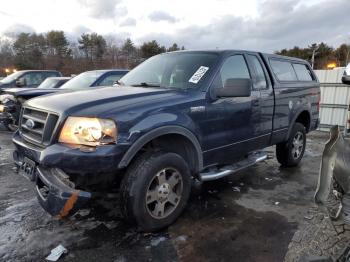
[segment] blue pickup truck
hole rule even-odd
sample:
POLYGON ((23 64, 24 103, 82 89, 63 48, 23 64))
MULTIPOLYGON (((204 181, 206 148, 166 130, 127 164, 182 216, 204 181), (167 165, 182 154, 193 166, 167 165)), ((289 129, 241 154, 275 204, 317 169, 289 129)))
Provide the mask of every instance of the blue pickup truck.
POLYGON ((190 195, 192 178, 204 181, 218 179, 266 159, 267 155, 262 149, 276 144, 276 156, 281 165, 287 167, 299 165, 306 147, 306 134, 318 127, 320 92, 319 82, 308 63, 304 60, 257 52, 230 50, 216 51, 183 51, 161 54, 148 59, 118 81, 118 86, 50 95, 29 100, 23 105, 19 127, 13 138, 15 146, 14 159, 20 169, 35 182, 38 199, 44 209, 51 214, 63 217, 73 213, 93 199, 99 185, 120 188, 121 209, 127 221, 135 223, 140 231, 158 230, 173 223, 183 210, 190 195))

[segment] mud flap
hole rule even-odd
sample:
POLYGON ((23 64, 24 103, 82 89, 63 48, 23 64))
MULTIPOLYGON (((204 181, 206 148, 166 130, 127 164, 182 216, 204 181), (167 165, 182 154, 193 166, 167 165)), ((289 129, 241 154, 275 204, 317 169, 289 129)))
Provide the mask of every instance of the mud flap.
POLYGON ((341 203, 339 207, 339 211, 336 217, 338 217, 341 210, 347 215, 350 214, 350 143, 349 139, 344 138, 340 131, 338 126, 333 126, 330 131, 330 137, 325 146, 322 157, 317 188, 315 195, 315 200, 317 204, 327 205, 328 196, 332 193, 333 195, 333 180, 340 188, 342 195, 341 203))

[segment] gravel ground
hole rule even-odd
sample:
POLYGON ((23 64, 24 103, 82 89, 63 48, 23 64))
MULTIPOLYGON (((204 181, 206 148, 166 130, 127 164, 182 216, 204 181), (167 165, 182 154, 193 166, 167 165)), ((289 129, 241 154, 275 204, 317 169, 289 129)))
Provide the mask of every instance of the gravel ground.
POLYGON ((70 251, 58 261, 229 261, 295 261, 315 253, 306 247, 306 237, 301 237, 300 232, 308 232, 309 237, 313 237, 312 227, 328 219, 324 217, 317 222, 310 222, 318 216, 309 217, 311 213, 324 214, 313 205, 313 195, 316 187, 321 154, 327 134, 315 132, 308 136, 306 154, 301 164, 298 168, 282 169, 275 159, 271 159, 229 177, 216 181, 194 186, 187 209, 174 225, 156 234, 140 234, 121 220, 118 207, 118 197, 112 194, 92 204, 90 208, 82 211, 69 219, 59 220, 51 217, 42 210, 35 198, 34 185, 28 180, 15 172, 11 156, 13 148, 11 141, 11 133, 4 131, 0 132, 0 261, 42 261, 57 244, 62 244, 70 251))

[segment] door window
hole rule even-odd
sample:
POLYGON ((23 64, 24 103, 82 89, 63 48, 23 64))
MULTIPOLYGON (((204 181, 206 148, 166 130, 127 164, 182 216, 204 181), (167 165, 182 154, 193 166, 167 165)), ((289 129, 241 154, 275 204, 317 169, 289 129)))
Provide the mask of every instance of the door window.
POLYGON ((244 55, 235 55, 226 59, 220 70, 219 79, 218 77, 219 82, 221 82, 218 87, 223 87, 223 86, 228 79, 250 79, 250 76, 248 68, 245 60, 243 56, 244 55))
POLYGON ((98 85, 99 86, 112 86, 116 81, 120 79, 123 75, 109 75, 103 79, 98 85))
POLYGON ((313 81, 313 78, 311 73, 309 69, 306 65, 302 64, 293 64, 293 66, 297 75, 299 81, 313 81))
POLYGON ((52 71, 54 72, 49 72, 51 71, 47 72, 43 72, 43 73, 45 76, 45 78, 50 77, 59 77, 60 76, 59 73, 52 71))
POLYGON ((287 61, 283 61, 272 59, 271 58, 270 63, 272 68, 275 75, 279 81, 297 81, 297 78, 294 70, 291 63, 287 61))
POLYGON ((30 86, 31 85, 40 85, 46 77, 43 73, 37 72, 31 72, 33 73, 28 73, 24 75, 24 78, 26 82, 26 85, 30 86))
POLYGON ((255 75, 253 78, 253 87, 255 90, 266 89, 267 87, 267 83, 265 74, 262 66, 261 63, 258 58, 254 55, 248 55, 249 58, 255 70, 255 75))

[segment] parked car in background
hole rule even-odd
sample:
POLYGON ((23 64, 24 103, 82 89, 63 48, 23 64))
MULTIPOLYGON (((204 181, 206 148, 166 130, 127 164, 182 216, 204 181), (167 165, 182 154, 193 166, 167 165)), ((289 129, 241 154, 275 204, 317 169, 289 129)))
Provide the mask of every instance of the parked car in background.
POLYGON ((0 122, 10 131, 15 131, 17 128, 18 120, 20 112, 21 104, 25 101, 31 98, 41 95, 47 94, 56 88, 58 88, 72 78, 69 77, 48 77, 36 88, 7 88, 3 90, 2 95, 0 95, 0 122))
POLYGON ((10 75, 0 80, 0 94, 3 89, 7 88, 16 87, 24 88, 25 87, 31 88, 38 87, 46 78, 51 77, 59 77, 63 75, 59 72, 54 70, 22 70, 13 73, 10 75))
POLYGON ((120 87, 106 87, 70 93, 61 93, 28 100, 23 106, 23 113, 19 129, 13 136, 15 146, 14 159, 20 170, 36 183, 36 190, 39 202, 46 211, 53 215, 65 216, 73 213, 93 198, 98 189, 104 188, 103 193, 119 184, 121 209, 127 221, 136 224, 140 231, 153 231, 172 224, 183 210, 190 195, 192 178, 207 181, 221 178, 266 159, 267 153, 260 150, 276 144, 277 161, 287 167, 299 165, 306 147, 306 134, 318 127, 320 85, 310 65, 304 60, 276 55, 245 51, 225 50, 219 51, 183 51, 161 54, 148 59, 119 80, 120 87))
POLYGON ((61 87, 61 89, 69 89, 73 90, 82 89, 89 87, 102 86, 111 86, 123 76, 130 71, 122 69, 110 69, 108 70, 97 70, 84 72, 76 76, 71 80, 61 87))
POLYGON ((42 90, 47 89, 58 88, 60 87, 72 78, 73 77, 50 77, 46 79, 37 87, 40 88, 42 90))
POLYGON ((345 69, 344 73, 342 77, 342 82, 345 84, 350 85, 350 62, 345 69))
POLYGON ((97 70, 84 72, 72 78, 66 78, 62 77, 58 78, 51 78, 44 82, 37 88, 14 88, 4 89, 0 98, 0 121, 8 130, 13 131, 17 129, 21 106, 27 100, 35 97, 58 92, 66 92, 98 86, 111 86, 118 80, 128 72, 128 70, 118 69, 113 69, 109 70, 97 70))

